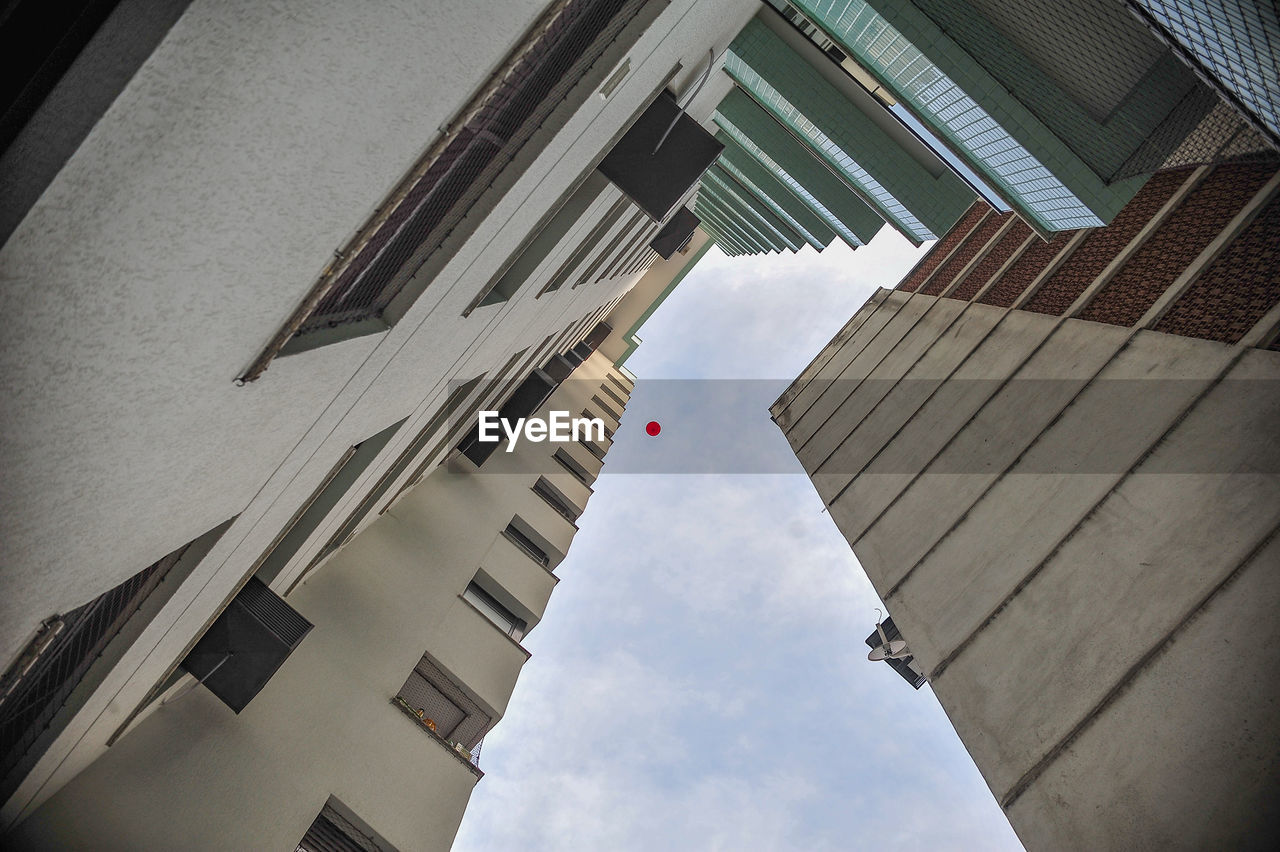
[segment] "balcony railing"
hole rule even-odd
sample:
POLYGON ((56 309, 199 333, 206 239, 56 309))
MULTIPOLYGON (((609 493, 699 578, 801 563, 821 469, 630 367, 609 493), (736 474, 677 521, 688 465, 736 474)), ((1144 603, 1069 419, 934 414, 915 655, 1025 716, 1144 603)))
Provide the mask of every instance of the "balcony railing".
POLYGON ((484 773, 479 766, 479 760, 483 739, 476 743, 473 748, 468 749, 461 743, 456 742, 440 735, 429 720, 417 710, 413 708, 401 697, 397 696, 393 699, 393 703, 404 713, 418 723, 421 729, 436 740, 458 759, 466 764, 478 778, 483 777, 484 773))
POLYGON ((47 620, 33 643, 0 682, 0 801, 9 796, 42 751, 38 744, 74 691, 110 642, 182 555, 184 548, 152 565, 90 602, 64 615, 47 620))
POLYGON ((649 0, 562 0, 555 5, 453 125, 449 133, 401 187, 398 195, 383 205, 383 212, 342 252, 275 337, 240 378, 241 382, 254 381, 292 338, 353 323, 381 322, 382 316, 418 270, 445 247, 447 239, 465 225, 469 213, 553 113, 649 0))

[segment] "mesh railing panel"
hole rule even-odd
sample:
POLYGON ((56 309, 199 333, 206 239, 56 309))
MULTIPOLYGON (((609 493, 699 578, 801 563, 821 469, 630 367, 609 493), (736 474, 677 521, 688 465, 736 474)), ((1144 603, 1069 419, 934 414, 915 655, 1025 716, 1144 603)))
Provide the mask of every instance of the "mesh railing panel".
POLYGON ((479 197, 509 163, 644 4, 646 0, 571 0, 419 179, 371 237, 299 327, 298 334, 381 315, 412 272, 437 250, 479 197))
POLYGON ((32 663, 27 657, 17 665, 27 672, 10 670, 5 676, 6 695, 0 703, 0 779, 0 798, 7 798, 18 779, 13 778, 29 761, 22 760, 42 736, 101 653, 182 554, 185 547, 152 565, 90 602, 60 617, 64 627, 32 663))

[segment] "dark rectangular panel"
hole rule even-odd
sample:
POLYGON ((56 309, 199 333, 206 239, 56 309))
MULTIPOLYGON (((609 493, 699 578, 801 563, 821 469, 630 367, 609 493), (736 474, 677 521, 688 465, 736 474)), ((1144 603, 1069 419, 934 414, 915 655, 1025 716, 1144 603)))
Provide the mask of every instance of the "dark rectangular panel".
POLYGON ((181 664, 184 669, 202 681, 204 685, 238 714, 262 688, 310 630, 312 625, 258 579, 253 576, 201 638, 181 664))
POLYGON ((700 222, 700 218, 686 207, 682 206, 657 234, 650 244, 650 248, 661 256, 664 260, 668 259, 689 241, 700 222))
POLYGON ((686 194, 723 150, 723 145, 694 120, 682 112, 671 93, 663 91, 599 165, 598 169, 657 222, 666 220, 674 207, 686 194), (669 127, 671 131, 659 147, 658 143, 669 127))

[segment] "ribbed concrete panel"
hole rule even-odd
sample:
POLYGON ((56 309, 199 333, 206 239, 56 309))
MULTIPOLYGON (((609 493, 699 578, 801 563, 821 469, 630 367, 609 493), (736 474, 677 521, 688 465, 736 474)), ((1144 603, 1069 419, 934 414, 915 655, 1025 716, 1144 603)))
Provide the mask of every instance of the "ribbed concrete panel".
POLYGON ((797 136, 808 141, 815 153, 857 185, 880 214, 915 241, 935 238, 948 230, 971 203, 975 193, 950 170, 931 173, 757 17, 732 41, 724 69, 797 136))
POLYGON ((750 205, 753 210, 791 243, 796 251, 806 243, 806 237, 793 226, 788 217, 779 214, 771 203, 764 198, 751 187, 724 168, 718 165, 713 165, 706 175, 717 179, 750 205))
POLYGON ((790 189, 728 135, 721 131, 716 134, 716 139, 726 145, 718 163, 751 181, 756 187, 794 219, 796 223, 815 238, 822 248, 828 245, 837 236, 824 219, 803 199, 790 189))
POLYGON ((734 139, 750 151, 752 143, 797 181, 825 207, 863 244, 870 241, 884 223, 883 218, 864 201, 825 165, 816 158, 808 146, 798 140, 744 92, 735 89, 718 106, 718 114, 728 122, 716 120, 734 139))
MULTIPOLYGON (((840 442, 822 469, 803 450, 797 454, 932 684, 933 690, 1026 848, 1251 848, 1280 821, 1280 792, 1272 761, 1280 736, 1275 679, 1261 675, 1276 668, 1279 585, 1274 567, 1280 551, 1280 452, 1271 438, 1280 407, 1269 389, 1280 377, 1280 353, 916 294, 908 299, 962 311, 951 323, 918 322, 886 350, 879 342, 903 314, 838 337, 826 362, 875 358, 883 375, 902 375, 889 392, 865 379, 848 395, 841 383, 795 382, 784 397, 818 394, 810 411, 834 411, 807 446, 840 442), (857 478, 836 492, 832 466, 857 478)), ((800 423, 775 410, 793 448, 800 423)))

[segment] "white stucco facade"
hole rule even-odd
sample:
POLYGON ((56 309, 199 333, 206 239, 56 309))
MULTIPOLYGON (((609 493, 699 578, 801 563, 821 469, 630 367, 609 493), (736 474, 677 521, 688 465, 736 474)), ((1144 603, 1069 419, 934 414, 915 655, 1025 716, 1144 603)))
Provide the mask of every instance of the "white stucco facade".
MULTIPOLYGON (((262 691, 238 716, 203 687, 151 708, 131 732, 19 826, 9 839, 19 848, 162 849, 292 848, 330 795, 335 796, 397 849, 448 849, 480 773, 391 701, 425 652, 494 722, 501 719, 527 652, 460 595, 477 576, 532 630, 559 578, 554 572, 572 540, 575 524, 551 508, 531 487, 544 476, 579 510, 585 508, 592 489, 550 461, 555 449, 568 449, 595 478, 602 463, 576 445, 519 442, 513 452, 497 451, 479 468, 462 458, 442 464, 288 594, 288 602, 316 626, 262 691), (554 547, 544 568, 501 533, 515 515, 554 547)), ((585 361, 536 413, 583 410, 614 367, 599 353, 585 361)))
MULTIPOLYGON (((610 184, 506 301, 467 309, 598 163, 645 105, 666 86, 683 93, 757 8, 744 0, 649 2, 565 102, 578 105, 532 139, 518 169, 470 215, 467 230, 421 294, 389 329, 277 358, 256 382, 235 382, 307 294, 337 250, 356 234, 550 6, 520 2, 500 10, 445 3, 349 8, 340 4, 265 7, 196 1, 177 19, 0 247, 0 281, 9 302, 11 326, 0 349, 0 379, 6 399, 0 453, 6 481, 0 500, 0 653, 11 662, 44 620, 81 606, 192 541, 191 556, 80 694, 38 760, 0 810, 6 830, 27 817, 80 772, 132 739, 166 742, 141 722, 156 705, 150 696, 293 525, 354 447, 402 423, 270 582, 284 594, 393 467, 458 384, 478 376, 491 408, 529 371, 580 342, 637 283, 651 276, 669 282, 696 253, 630 273, 540 292, 620 193, 610 184), (623 66, 627 71, 605 97, 598 85, 623 66)), ((452 836, 466 799, 465 791, 445 794, 430 836, 452 836)), ((714 78, 687 107, 705 122, 728 83, 714 78)), ((518 669, 504 648, 487 674, 508 692, 518 669)), ((498 712, 505 701, 498 688, 485 697, 498 712)), ((317 620, 316 646, 331 641, 317 620)))

